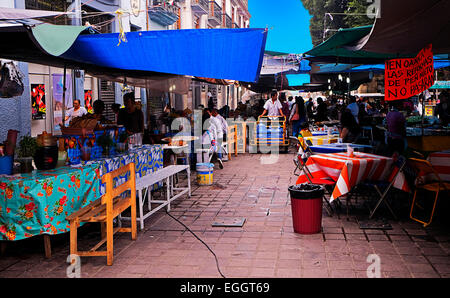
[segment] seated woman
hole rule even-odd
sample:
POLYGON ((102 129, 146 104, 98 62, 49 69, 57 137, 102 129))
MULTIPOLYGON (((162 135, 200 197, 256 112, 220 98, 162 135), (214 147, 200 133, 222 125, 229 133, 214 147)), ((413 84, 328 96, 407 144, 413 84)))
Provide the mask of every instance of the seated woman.
POLYGON ((298 137, 300 143, 303 148, 306 148, 307 145, 304 139, 305 137, 309 137, 313 136, 310 130, 309 129, 309 125, 307 122, 303 122, 301 125, 301 130, 298 137))
POLYGON ((345 109, 341 117, 341 126, 340 139, 341 137, 343 143, 352 143, 356 141, 360 133, 360 127, 352 113, 349 109, 345 109))

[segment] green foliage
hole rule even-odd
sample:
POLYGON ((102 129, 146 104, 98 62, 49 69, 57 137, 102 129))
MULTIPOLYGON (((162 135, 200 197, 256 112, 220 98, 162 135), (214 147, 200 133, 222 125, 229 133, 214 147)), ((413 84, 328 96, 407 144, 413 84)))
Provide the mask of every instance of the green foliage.
POLYGON ((36 151, 37 147, 37 143, 36 138, 34 138, 30 136, 23 136, 20 142, 19 141, 19 146, 17 152, 19 158, 28 157, 33 157, 36 151))
POLYGON ((346 22, 349 27, 357 27, 362 26, 369 25, 373 24, 374 20, 374 19, 369 18, 366 14, 367 13, 368 3, 362 0, 351 0, 348 4, 348 12, 354 14, 365 14, 363 15, 348 15, 344 17, 345 22, 346 22))

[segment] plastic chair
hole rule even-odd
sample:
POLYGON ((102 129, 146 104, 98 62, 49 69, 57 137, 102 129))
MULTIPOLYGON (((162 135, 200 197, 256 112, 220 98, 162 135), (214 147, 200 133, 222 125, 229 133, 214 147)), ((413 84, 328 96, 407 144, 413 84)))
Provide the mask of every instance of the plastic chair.
POLYGON ((423 224, 425 227, 431 224, 433 218, 437 203, 440 191, 446 191, 450 190, 450 183, 442 181, 438 173, 430 162, 424 159, 409 158, 410 165, 417 170, 419 176, 424 176, 429 175, 433 177, 432 181, 428 182, 421 183, 421 179, 416 179, 415 188, 413 199, 411 206, 410 214, 410 218, 418 222, 423 224), (417 192, 419 189, 423 189, 432 192, 436 193, 430 217, 428 221, 424 221, 412 216, 413 211, 416 206, 420 208, 422 207, 416 204, 417 192))

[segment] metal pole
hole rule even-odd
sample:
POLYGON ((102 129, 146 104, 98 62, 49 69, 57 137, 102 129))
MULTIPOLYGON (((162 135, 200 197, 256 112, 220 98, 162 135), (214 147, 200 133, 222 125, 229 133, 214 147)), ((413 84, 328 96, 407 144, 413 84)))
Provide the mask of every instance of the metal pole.
POLYGON ((148 11, 149 7, 148 0, 146 0, 146 31, 150 30, 149 29, 149 20, 148 11))
POLYGON ((65 63, 64 67, 63 78, 63 87, 62 104, 62 123, 64 127, 65 125, 65 103, 66 85, 66 72, 67 68, 65 63))
POLYGON ((424 123, 425 107, 425 92, 422 92, 422 115, 421 124, 421 128, 422 138, 424 135, 424 123))

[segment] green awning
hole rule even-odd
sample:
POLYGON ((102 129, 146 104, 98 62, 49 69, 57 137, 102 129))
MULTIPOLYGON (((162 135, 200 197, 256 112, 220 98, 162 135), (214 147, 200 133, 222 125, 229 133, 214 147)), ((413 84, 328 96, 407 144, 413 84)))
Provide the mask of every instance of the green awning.
POLYGON ((265 51, 264 54, 271 56, 286 56, 290 54, 288 53, 273 51, 265 51))
POLYGON ((80 26, 55 25, 47 24, 41 24, 41 25, 32 27, 31 30, 33 36, 44 51, 51 55, 55 56, 59 56, 66 52, 73 44, 77 38, 83 31, 88 30, 88 27, 80 26))
POLYGON ((428 89, 450 89, 450 81, 435 81, 435 84, 428 89))
POLYGON ((306 55, 313 56, 310 60, 313 61, 320 61, 323 56, 324 62, 328 62, 334 59, 343 63, 349 63, 353 58, 354 63, 359 63, 364 64, 365 60, 371 64, 377 60, 382 61, 382 60, 410 56, 399 56, 391 54, 386 54, 363 51, 361 50, 355 51, 350 48, 358 41, 369 34, 372 29, 372 25, 365 26, 345 29, 341 29, 324 42, 305 53, 306 55))

